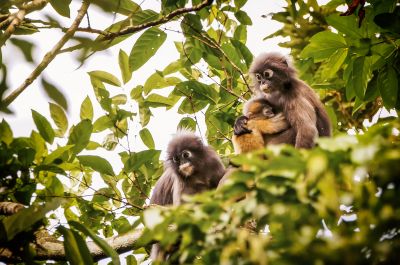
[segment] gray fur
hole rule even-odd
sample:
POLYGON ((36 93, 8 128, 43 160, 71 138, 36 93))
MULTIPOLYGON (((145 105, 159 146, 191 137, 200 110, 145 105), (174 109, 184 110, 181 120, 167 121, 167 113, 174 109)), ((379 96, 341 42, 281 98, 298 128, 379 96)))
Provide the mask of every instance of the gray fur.
POLYGON ((264 53, 255 58, 249 70, 253 83, 253 90, 256 95, 260 96, 264 96, 273 107, 282 110, 291 127, 288 130, 278 134, 266 136, 266 144, 286 143, 293 144, 298 148, 309 148, 313 147, 318 136, 331 136, 331 123, 322 103, 314 91, 305 83, 297 78, 295 69, 288 61, 286 57, 278 53, 264 53), (267 78, 257 81, 256 74, 262 74, 266 69, 271 69, 274 73, 272 78, 267 78))

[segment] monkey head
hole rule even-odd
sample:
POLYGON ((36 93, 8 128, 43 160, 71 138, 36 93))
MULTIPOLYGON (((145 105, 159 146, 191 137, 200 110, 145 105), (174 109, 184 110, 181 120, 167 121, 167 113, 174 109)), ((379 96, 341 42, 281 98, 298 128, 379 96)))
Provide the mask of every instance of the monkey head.
POLYGON ((262 97, 256 97, 246 102, 244 106, 244 115, 249 119, 267 119, 271 118, 275 116, 275 111, 273 107, 271 105, 266 98, 262 97))
POLYGON ((287 58, 281 54, 272 52, 268 53, 263 53, 256 57, 253 61, 250 67, 249 72, 251 78, 253 82, 254 90, 255 94, 270 93, 277 91, 281 91, 283 92, 291 89, 292 80, 295 76, 295 70, 289 63, 287 58))
POLYGON ((200 138, 195 135, 191 133, 183 132, 179 132, 170 142, 167 149, 167 161, 166 161, 178 176, 184 179, 188 178, 194 175, 204 167, 203 163, 206 159, 205 157, 207 153, 206 145, 204 146, 200 138))

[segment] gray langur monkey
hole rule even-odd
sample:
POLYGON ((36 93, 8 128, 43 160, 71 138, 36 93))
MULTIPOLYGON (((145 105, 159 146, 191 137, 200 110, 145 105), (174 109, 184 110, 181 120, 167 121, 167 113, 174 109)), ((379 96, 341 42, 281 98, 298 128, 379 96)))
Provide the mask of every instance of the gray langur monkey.
MULTIPOLYGON (((182 202, 182 195, 191 195, 216 188, 220 180, 225 173, 225 168, 217 153, 210 147, 203 144, 200 138, 191 132, 183 131, 179 131, 176 135, 169 143, 167 149, 167 155, 164 167, 164 172, 155 185, 150 201, 151 204, 164 205, 180 205, 182 202)), ((151 255, 151 259, 165 259, 165 254, 160 251, 159 244, 154 244, 152 248, 151 255)))
MULTIPOLYGON (((253 82, 253 91, 255 95, 264 96, 275 109, 282 111, 291 128, 280 133, 272 135, 266 135, 265 144, 276 144, 285 143, 294 145, 297 148, 311 148, 315 145, 315 141, 318 136, 331 136, 331 123, 322 103, 314 91, 304 82, 297 78, 295 69, 288 61, 286 57, 278 53, 264 53, 255 58, 250 67, 249 72, 251 78, 253 82)), ((237 119, 234 128, 235 134, 238 135, 249 133, 249 129, 246 126, 247 119, 243 116, 237 119)))

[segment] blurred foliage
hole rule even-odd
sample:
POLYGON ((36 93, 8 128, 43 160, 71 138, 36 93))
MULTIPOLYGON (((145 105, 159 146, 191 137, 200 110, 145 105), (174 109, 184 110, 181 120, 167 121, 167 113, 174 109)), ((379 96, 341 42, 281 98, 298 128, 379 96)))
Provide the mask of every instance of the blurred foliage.
MULTIPOLYGON (((12 130, 4 118, 0 124, 0 201, 14 201, 30 206, 18 218, 0 217, 0 246, 9 243, 7 236, 30 230, 34 222, 40 219, 47 225, 60 222, 60 216, 45 214, 59 204, 70 228, 59 225, 54 235, 63 237, 68 260, 72 263, 93 263, 83 240, 89 237, 118 265, 117 254, 101 238, 121 234, 144 224, 145 232, 135 247, 133 254, 147 254, 149 243, 157 239, 165 249, 177 248, 169 261, 190 264, 398 264, 400 222, 399 195, 399 120, 382 119, 368 130, 362 126, 365 119, 371 119, 381 107, 399 110, 399 9, 396 0, 370 0, 365 7, 365 18, 358 28, 358 14, 341 16, 336 7, 345 4, 345 0, 333 0, 321 7, 315 0, 288 0, 282 12, 271 14, 273 19, 282 23, 282 29, 268 37, 281 36, 290 38, 281 45, 290 49, 301 78, 314 87, 326 105, 338 136, 332 139, 320 139, 318 148, 307 151, 286 146, 272 147, 260 152, 269 159, 261 159, 260 153, 234 157, 230 139, 235 118, 241 114, 242 102, 251 96, 247 72, 253 56, 246 44, 248 26, 256 26, 242 7, 253 2, 244 0, 216 1, 196 12, 184 13, 173 20, 179 22, 179 29, 170 28, 167 20, 137 32, 117 35, 128 28, 146 25, 181 9, 203 3, 198 0, 161 1, 161 11, 143 10, 139 4, 129 0, 110 1, 92 0, 91 4, 109 15, 118 14, 116 21, 101 32, 88 27, 73 38, 76 44, 63 52, 79 50, 75 56, 82 64, 91 55, 106 49, 139 34, 130 51, 120 50, 114 64, 120 69, 121 78, 100 69, 88 73, 94 92, 82 101, 79 122, 68 121, 65 111, 69 109, 66 98, 55 85, 41 77, 41 86, 52 101, 49 105, 50 119, 32 109, 32 116, 36 129, 27 137, 14 137, 12 130), (221 156, 229 158, 237 165, 246 165, 247 171, 237 170, 223 189, 192 198, 190 203, 176 208, 162 209, 155 207, 143 211, 152 187, 163 171, 152 133, 147 127, 154 108, 175 108, 182 117, 178 126, 196 129, 199 115, 205 116, 207 142, 214 147, 221 156), (167 40, 167 34, 172 31, 182 34, 182 41, 174 43, 180 57, 164 68, 151 73, 144 83, 127 90, 133 73, 147 63, 167 40), (141 125, 138 134, 148 150, 135 150, 130 144, 134 122, 141 125), (362 129, 363 135, 351 136, 342 133, 350 128, 362 129), (108 161, 108 154, 118 155, 120 167, 108 161), (103 142, 94 142, 93 137, 103 136, 103 142), (100 106, 102 113, 94 113, 94 105, 100 106), (56 203, 53 198, 65 198, 56 203), (44 205, 42 212, 34 210, 44 205)), ((44 14, 41 19, 28 19, 28 12, 6 44, 21 50, 27 63, 33 63, 34 35, 40 30, 65 30, 58 16, 70 17, 70 7, 75 1, 44 1, 52 11, 39 9, 30 11, 44 14), (30 38, 20 39, 17 34, 30 38)), ((3 38, 13 16, 29 1, 13 0, 0 2, 0 30, 3 38)), ((0 53, 1 65, 0 99, 7 88, 7 65, 0 53)), ((136 264, 136 258, 132 254, 125 259, 128 264, 136 264)), ((8 111, 0 104, 0 111, 8 111)))

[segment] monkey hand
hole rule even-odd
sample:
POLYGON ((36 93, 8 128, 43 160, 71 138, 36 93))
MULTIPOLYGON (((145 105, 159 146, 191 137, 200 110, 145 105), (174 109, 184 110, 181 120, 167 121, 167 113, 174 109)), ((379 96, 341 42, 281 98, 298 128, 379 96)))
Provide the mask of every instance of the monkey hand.
POLYGON ((234 134, 238 136, 245 134, 251 133, 252 131, 247 128, 248 117, 244 116, 241 116, 237 118, 234 125, 234 134))

